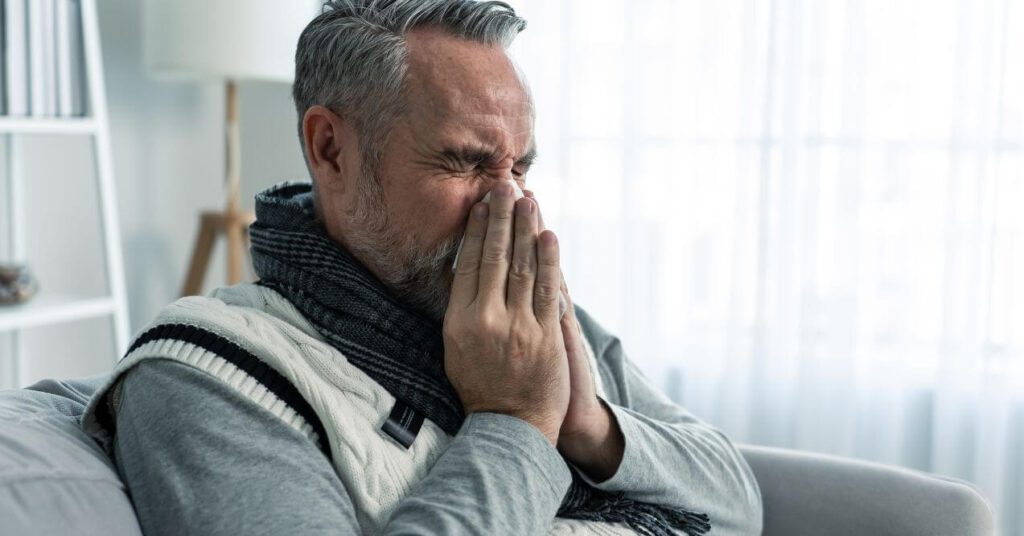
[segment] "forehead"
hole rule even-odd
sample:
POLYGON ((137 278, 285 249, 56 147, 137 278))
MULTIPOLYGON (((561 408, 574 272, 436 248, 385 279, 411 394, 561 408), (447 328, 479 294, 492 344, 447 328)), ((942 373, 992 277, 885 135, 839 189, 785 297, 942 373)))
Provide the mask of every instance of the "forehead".
POLYGON ((474 141, 514 152, 525 152, 532 139, 533 117, 529 94, 513 63, 500 45, 488 45, 451 36, 436 30, 415 30, 407 37, 408 57, 408 119, 414 128, 427 129, 441 141, 474 141))

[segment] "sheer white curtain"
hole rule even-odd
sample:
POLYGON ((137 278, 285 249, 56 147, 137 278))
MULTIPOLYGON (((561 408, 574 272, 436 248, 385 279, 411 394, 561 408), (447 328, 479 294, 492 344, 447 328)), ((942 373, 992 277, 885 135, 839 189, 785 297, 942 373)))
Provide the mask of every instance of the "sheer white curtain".
POLYGON ((621 337, 628 352, 673 398, 740 441, 849 455, 962 477, 977 483, 997 506, 1003 534, 1024 534, 1024 226, 1024 0, 523 0, 512 2, 531 23, 514 48, 537 99, 540 160, 529 178, 550 226, 560 233, 569 285, 576 300, 621 337))

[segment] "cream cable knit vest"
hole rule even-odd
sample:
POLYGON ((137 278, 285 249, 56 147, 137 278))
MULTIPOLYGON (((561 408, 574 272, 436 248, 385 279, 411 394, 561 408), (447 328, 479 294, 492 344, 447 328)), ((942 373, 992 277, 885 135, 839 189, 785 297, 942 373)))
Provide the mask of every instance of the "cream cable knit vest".
MULTIPOLYGON (((223 337, 256 357, 290 382, 323 424, 324 439, 294 406, 285 402, 253 376, 202 346, 174 339, 156 339, 136 346, 116 367, 112 375, 93 398, 82 418, 85 430, 95 436, 110 439, 99 413, 115 414, 119 403, 119 380, 126 371, 143 359, 171 358, 211 374, 272 413, 322 447, 329 448, 336 471, 354 505, 360 527, 366 535, 380 532, 403 497, 427 472, 451 440, 437 425, 426 419, 409 450, 404 448, 380 431, 396 399, 321 338, 317 332, 287 300, 273 290, 251 283, 216 289, 209 297, 185 297, 164 308, 150 326, 173 324, 196 327, 223 337)), ((634 534, 620 525, 554 518, 551 534, 634 534)), ((583 337, 599 395, 604 395, 592 348, 583 337)))

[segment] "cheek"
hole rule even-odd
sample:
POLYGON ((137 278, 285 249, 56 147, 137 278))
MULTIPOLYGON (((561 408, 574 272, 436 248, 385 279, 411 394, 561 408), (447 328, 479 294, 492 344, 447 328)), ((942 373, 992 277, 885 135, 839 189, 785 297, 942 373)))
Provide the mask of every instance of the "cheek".
POLYGON ((462 232, 471 207, 479 198, 476 192, 457 188, 446 189, 436 188, 412 194, 405 199, 406 205, 401 216, 410 232, 424 238, 431 243, 436 243, 462 232))
POLYGON ((474 203, 478 201, 479 197, 476 192, 467 189, 463 191, 449 191, 439 196, 436 208, 436 213, 437 224, 442 228, 441 233, 447 236, 456 233, 461 233, 464 228, 470 210, 474 203))

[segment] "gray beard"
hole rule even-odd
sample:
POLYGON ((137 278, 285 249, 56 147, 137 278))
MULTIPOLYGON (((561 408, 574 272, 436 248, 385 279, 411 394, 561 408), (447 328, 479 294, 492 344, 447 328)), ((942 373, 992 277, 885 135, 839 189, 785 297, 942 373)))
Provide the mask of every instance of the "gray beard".
POLYGON ((458 237, 449 237, 427 251, 418 253, 412 248, 391 250, 397 253, 396 258, 382 273, 383 283, 399 301, 417 310, 438 323, 442 323, 448 306, 453 276, 451 269, 458 247, 458 237))
MULTIPOLYGON (((372 184, 365 188, 360 188, 358 207, 346 215, 348 220, 346 239, 346 245, 352 254, 374 271, 382 283, 397 300, 439 323, 443 322, 448 305, 453 277, 451 267, 455 259, 461 235, 450 236, 422 251, 411 234, 405 234, 392 227, 383 205, 383 200, 372 184)), ((366 183, 375 179, 360 181, 366 183)))

